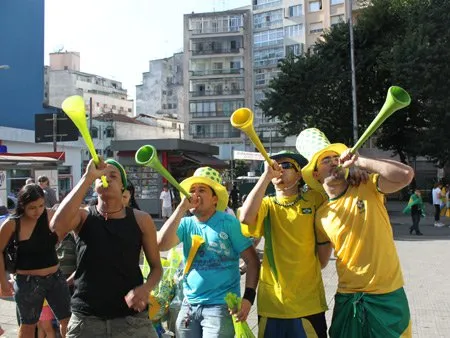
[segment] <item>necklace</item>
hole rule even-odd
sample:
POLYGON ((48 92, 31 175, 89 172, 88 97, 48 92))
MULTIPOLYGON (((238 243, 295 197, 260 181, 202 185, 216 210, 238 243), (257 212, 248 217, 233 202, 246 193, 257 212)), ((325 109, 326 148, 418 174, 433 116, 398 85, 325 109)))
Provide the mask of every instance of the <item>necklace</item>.
POLYGON ((273 202, 278 205, 284 207, 290 207, 298 203, 302 198, 301 194, 298 194, 295 200, 291 202, 287 203, 282 203, 275 197, 273 197, 273 202))
POLYGON ((97 207, 97 211, 106 219, 104 220, 108 220, 108 217, 109 215, 118 213, 122 211, 124 207, 122 205, 121 208, 119 210, 110 212, 104 211, 98 208, 97 207))

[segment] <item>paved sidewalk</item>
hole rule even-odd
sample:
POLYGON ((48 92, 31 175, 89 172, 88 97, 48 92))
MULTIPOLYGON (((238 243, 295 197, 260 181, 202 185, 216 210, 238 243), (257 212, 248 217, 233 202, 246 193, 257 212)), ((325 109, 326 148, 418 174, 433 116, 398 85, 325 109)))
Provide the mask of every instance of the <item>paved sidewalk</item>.
MULTIPOLYGON (((427 338, 450 337, 450 270, 449 266, 450 258, 450 228, 434 228, 433 209, 431 205, 427 204, 427 217, 421 220, 420 226, 424 236, 409 235, 409 227, 411 223, 411 217, 404 215, 400 212, 407 203, 393 202, 388 202, 388 208, 406 283, 405 287, 409 300, 413 323, 413 337, 427 338)), ((17 337, 15 306, 14 302, 9 300, 0 300, 0 324, 6 331, 5 337, 17 337)), ((330 261, 329 265, 323 270, 323 276, 329 310, 326 315, 329 324, 333 306, 333 296, 336 290, 337 279, 334 262, 330 261)), ((257 334, 257 323, 256 306, 253 306, 248 322, 253 331, 257 334)), ((450 219, 445 218, 441 219, 446 225, 450 225, 450 219)), ((257 249, 262 253, 263 240, 257 249)), ((240 282, 243 288, 245 281, 245 274, 240 282)), ((156 219, 157 228, 161 226, 161 221, 156 219)))

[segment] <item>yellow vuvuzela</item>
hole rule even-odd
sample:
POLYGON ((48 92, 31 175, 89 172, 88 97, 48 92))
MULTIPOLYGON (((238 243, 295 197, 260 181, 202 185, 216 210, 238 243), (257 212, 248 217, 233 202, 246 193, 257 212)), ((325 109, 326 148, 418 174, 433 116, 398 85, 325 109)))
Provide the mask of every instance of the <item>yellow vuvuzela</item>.
POLYGON ((190 269, 195 257, 197 252, 200 247, 206 241, 199 235, 191 235, 192 240, 192 244, 189 253, 183 273, 185 276, 189 271, 190 269))
MULTIPOLYGON (((87 123, 85 108, 85 103, 83 97, 76 95, 67 98, 63 101, 62 105, 62 109, 66 114, 70 118, 77 128, 82 136, 91 155, 93 159, 95 164, 97 164, 100 162, 97 154, 88 128, 87 123)), ((108 183, 105 176, 101 176, 103 187, 108 188, 108 183)))

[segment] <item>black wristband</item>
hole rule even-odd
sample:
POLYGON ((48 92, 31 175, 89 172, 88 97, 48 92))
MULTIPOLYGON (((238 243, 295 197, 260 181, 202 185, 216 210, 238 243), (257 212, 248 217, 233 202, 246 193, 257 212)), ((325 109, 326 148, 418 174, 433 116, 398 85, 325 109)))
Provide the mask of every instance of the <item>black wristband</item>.
POLYGON ((243 299, 246 299, 253 305, 256 295, 256 293, 255 289, 251 288, 245 288, 245 293, 244 291, 243 299))

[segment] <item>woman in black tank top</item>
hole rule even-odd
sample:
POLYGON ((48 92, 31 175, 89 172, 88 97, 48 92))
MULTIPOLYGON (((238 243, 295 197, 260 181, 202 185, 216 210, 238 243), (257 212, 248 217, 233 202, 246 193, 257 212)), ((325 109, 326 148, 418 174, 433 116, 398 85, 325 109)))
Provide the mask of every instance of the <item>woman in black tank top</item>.
POLYGON ((0 249, 3 250, 16 229, 16 225, 20 225, 19 230, 19 241, 17 253, 16 273, 14 277, 15 281, 13 285, 7 280, 3 258, 0 254, 0 278, 1 296, 14 296, 17 306, 20 319, 20 335, 27 336, 33 336, 45 298, 60 323, 62 335, 64 338, 70 316, 70 295, 68 286, 60 270, 55 247, 58 241, 58 236, 49 229, 49 221, 54 213, 51 209, 46 210, 43 190, 37 184, 28 184, 21 189, 18 195, 18 203, 15 214, 3 223, 0 230, 0 249))

